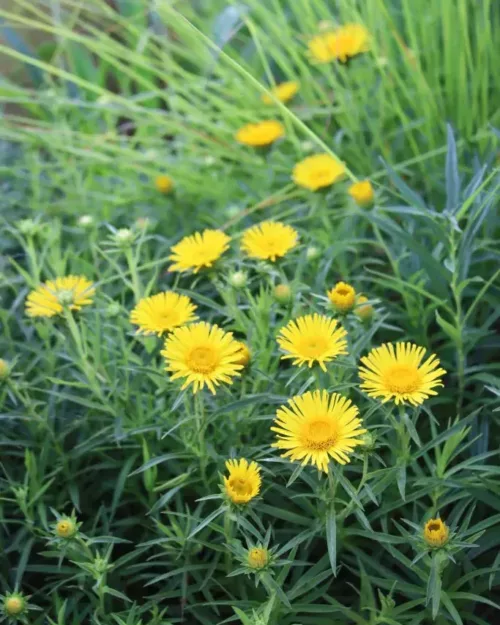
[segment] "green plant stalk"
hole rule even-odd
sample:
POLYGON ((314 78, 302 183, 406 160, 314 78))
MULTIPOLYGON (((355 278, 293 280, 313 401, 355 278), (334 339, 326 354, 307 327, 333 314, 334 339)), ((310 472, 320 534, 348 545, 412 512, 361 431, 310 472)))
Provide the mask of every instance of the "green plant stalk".
POLYGON ((103 396, 102 390, 93 367, 88 360, 84 347, 80 330, 71 311, 68 307, 64 306, 63 309, 63 313, 72 337, 79 357, 81 369, 86 377, 93 392, 102 400, 103 396))
POLYGON ((127 262, 128 268, 131 276, 132 286, 136 303, 141 299, 142 295, 142 286, 138 271, 137 262, 132 250, 132 246, 128 246, 124 251, 127 262))

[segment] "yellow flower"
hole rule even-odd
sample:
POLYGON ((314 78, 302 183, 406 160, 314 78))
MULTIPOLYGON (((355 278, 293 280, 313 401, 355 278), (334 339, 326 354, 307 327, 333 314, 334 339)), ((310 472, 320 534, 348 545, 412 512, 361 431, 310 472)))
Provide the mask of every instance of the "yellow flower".
POLYGON ((158 191, 164 194, 169 193, 173 188, 174 184, 172 178, 165 174, 161 174, 163 175, 158 175, 155 179, 155 185, 158 191))
POLYGON ((356 299, 356 293, 354 288, 350 285, 344 282, 338 282, 331 290, 327 292, 328 297, 332 303, 339 312, 345 313, 349 311, 354 307, 356 299))
POLYGON ((365 181, 360 181, 350 186, 348 190, 349 195, 361 206, 368 206, 373 202, 374 198, 374 190, 372 185, 369 180, 363 180, 365 181))
POLYGON ((447 543, 449 536, 449 529, 445 523, 439 518, 435 519, 430 519, 424 526, 423 536, 426 543, 431 547, 438 548, 443 546, 447 543))
POLYGON ((322 33, 317 35, 310 40, 308 45, 310 54, 315 61, 322 63, 329 62, 333 60, 337 60, 341 62, 346 62, 348 58, 352 57, 369 50, 369 33, 365 26, 358 24, 347 24, 332 31, 322 33))
POLYGON ((318 390, 294 397, 278 409, 274 427, 270 429, 277 433, 277 441, 271 446, 287 450, 281 457, 287 457, 292 461, 299 460, 304 465, 309 464, 316 465, 318 469, 327 472, 330 458, 341 464, 347 464, 350 460, 349 455, 356 446, 364 444, 361 437, 367 431, 362 428, 362 423, 358 416, 358 408, 348 399, 336 393, 330 394, 326 391, 318 390))
POLYGON ((21 615, 26 609, 26 602, 23 596, 19 593, 14 593, 11 595, 5 597, 4 604, 4 610, 7 615, 15 617, 21 615))
POLYGON ((196 319, 195 311, 197 307, 191 302, 190 298, 184 295, 180 295, 171 291, 166 291, 147 298, 141 299, 131 313, 130 318, 130 322, 139 326, 138 333, 163 335, 162 334, 170 331, 176 327, 184 325, 196 319))
POLYGON ((374 307, 370 304, 365 303, 369 301, 367 297, 363 295, 359 295, 357 299, 356 306, 354 312, 359 319, 363 321, 369 321, 372 317, 374 313, 374 307))
MULTIPOLYGON (((290 100, 295 96, 299 89, 299 83, 295 81, 288 81, 280 84, 270 90, 273 95, 280 101, 284 103, 288 102, 290 100)), ((262 94, 262 101, 266 104, 273 104, 274 100, 267 94, 262 94)))
POLYGON ((398 404, 407 401, 414 405, 422 404, 429 396, 437 394, 435 387, 442 386, 441 377, 446 374, 445 370, 439 367, 440 362, 434 354, 421 365, 426 350, 408 342, 395 344, 387 343, 379 347, 372 349, 368 356, 362 358, 359 370, 359 375, 363 382, 360 387, 371 397, 381 397, 383 403, 393 399, 398 404))
POLYGON ((162 352, 167 364, 166 370, 172 373, 171 380, 185 378, 182 390, 191 384, 195 393, 207 386, 214 395, 216 386, 223 382, 231 385, 233 376, 240 375, 239 371, 243 368, 239 361, 241 357, 241 348, 230 332, 225 332, 216 325, 211 325, 205 322, 201 322, 177 328, 167 337, 162 352))
POLYGON ((214 230, 209 229, 185 237, 178 243, 171 248, 172 253, 168 258, 175 262, 169 268, 169 272, 176 271, 183 272, 191 270, 196 273, 204 267, 211 267, 229 247, 230 237, 220 230, 214 230))
POLYGON ((243 144, 254 147, 260 147, 268 145, 280 138, 284 136, 285 132, 284 126, 279 121, 273 120, 267 120, 259 122, 247 124, 238 130, 235 136, 236 140, 243 144))
POLYGON ((72 519, 68 518, 61 518, 57 523, 55 528, 55 532, 58 537, 66 539, 72 538, 76 534, 77 530, 77 525, 72 519))
POLYGON ((238 364, 240 364, 244 367, 249 364, 249 363, 251 359, 251 352, 248 346, 244 342, 238 341, 238 346, 239 344, 240 350, 238 364))
POLYGON ((294 181, 297 185, 316 192, 318 189, 332 185, 343 177, 346 171, 345 165, 328 154, 323 154, 318 154, 308 157, 296 164, 293 170, 292 177, 294 181))
POLYGON ((259 547, 254 547, 249 549, 247 553, 247 563, 250 568, 255 569, 262 569, 268 564, 269 560, 269 554, 267 549, 259 547))
POLYGON ((224 477, 224 488, 226 494, 231 501, 236 504, 245 504, 254 498, 259 494, 261 485, 260 467, 255 461, 249 462, 243 458, 238 460, 231 459, 226 462, 226 468, 229 473, 229 477, 224 477))
POLYGON ((317 362, 322 369, 326 371, 325 363, 329 362, 339 355, 347 354, 347 342, 345 338, 347 334, 343 327, 339 326, 337 320, 315 313, 315 314, 302 316, 289 322, 285 327, 280 330, 277 341, 281 349, 286 352, 282 359, 293 359, 293 364, 301 366, 306 363, 310 367, 317 362))
POLYGON ((26 314, 31 317, 52 317, 63 312, 63 307, 68 306, 70 310, 77 311, 93 302, 93 297, 95 293, 95 289, 92 282, 82 276, 69 275, 71 276, 57 278, 40 285, 36 290, 30 292, 27 298, 26 305, 26 314))
POLYGON ((242 249, 251 257, 263 260, 270 260, 274 263, 278 257, 283 257, 298 244, 298 233, 294 228, 286 224, 279 222, 266 221, 256 225, 248 229, 244 232, 241 244, 242 249))

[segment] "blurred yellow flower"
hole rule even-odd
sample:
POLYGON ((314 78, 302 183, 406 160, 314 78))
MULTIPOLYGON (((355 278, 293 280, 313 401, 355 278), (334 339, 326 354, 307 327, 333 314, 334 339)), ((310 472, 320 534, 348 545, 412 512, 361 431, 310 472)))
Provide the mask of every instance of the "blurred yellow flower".
POLYGON ((276 222, 267 221, 256 225, 246 230, 243 235, 242 239, 241 248, 251 257, 263 260, 268 260, 275 262, 278 257, 283 257, 298 244, 298 233, 294 228, 287 224, 276 222))
POLYGON ((293 359, 293 364, 300 366, 306 364, 310 367, 317 362, 321 368, 326 371, 325 364, 340 355, 347 354, 347 342, 344 338, 348 335, 343 327, 338 325, 337 320, 315 313, 315 314, 302 316, 290 322, 280 330, 277 341, 281 349, 287 353, 281 359, 293 359))
POLYGON ((244 367, 240 362, 241 355, 241 349, 238 342, 234 339, 232 333, 224 331, 216 325, 211 325, 205 322, 199 322, 194 324, 177 328, 166 338, 164 348, 161 352, 166 362, 166 370, 172 373, 171 380, 175 380, 181 378, 185 379, 181 391, 192 384, 194 393, 198 392, 206 385, 213 394, 220 383, 232 384, 232 377, 240 375, 239 371, 244 367))
POLYGON ((439 518, 432 518, 425 524, 423 534, 424 540, 430 547, 437 548, 444 546, 447 542, 449 537, 449 529, 445 523, 439 518))
POLYGON ((205 267, 211 267, 229 247, 230 237, 220 230, 215 230, 207 229, 202 232, 197 232, 191 235, 185 237, 171 248, 171 254, 168 258, 175 262, 169 267, 168 272, 176 271, 183 272, 191 270, 196 273, 201 269, 205 267))
POLYGON ((370 300, 365 296, 363 295, 359 295, 356 302, 356 306, 354 312, 360 320, 365 321, 369 321, 372 317, 374 313, 374 309, 372 305, 365 303, 370 300))
POLYGON ((244 366, 244 367, 248 365, 251 359, 251 352, 247 344, 241 341, 237 341, 240 348, 238 364, 240 364, 244 366))
POLYGON ((55 532, 58 537, 66 539, 71 538, 76 534, 78 528, 75 522, 70 518, 65 517, 58 521, 55 528, 55 532))
POLYGON ((258 547, 254 547, 249 549, 247 555, 247 563, 250 568, 255 569, 262 569, 268 564, 269 560, 269 553, 266 548, 258 547))
MULTIPOLYGON (((299 83, 295 81, 286 81, 269 90, 279 101, 285 103, 291 100, 295 96, 299 89, 299 83)), ((266 94, 262 94, 262 101, 266 104, 273 104, 274 102, 273 98, 266 94)))
POLYGON ((338 311, 344 313, 348 312, 354 307, 356 299, 356 293, 354 288, 350 285, 344 282, 338 282, 331 290, 326 293, 331 302, 338 311))
POLYGON ((161 335, 187 323, 196 319, 195 311, 197 307, 192 302, 189 297, 175 293, 171 291, 166 291, 153 296, 141 299, 131 313, 130 318, 131 323, 138 325, 138 333, 161 335))
POLYGON ((333 60, 337 60, 341 62, 346 62, 349 58, 369 50, 369 33, 364 25, 354 24, 347 24, 331 31, 322 33, 317 35, 310 40, 308 45, 310 55, 316 62, 323 63, 329 62, 333 60))
POLYGON ((438 395, 434 388, 442 386, 441 377, 447 373, 444 369, 439 368, 440 362, 433 353, 421 366, 422 360, 426 351, 424 347, 420 347, 408 342, 395 344, 387 343, 379 347, 372 349, 366 357, 361 358, 362 365, 359 369, 359 375, 362 381, 361 388, 371 397, 376 398, 380 397, 384 403, 392 399, 397 404, 407 401, 414 405, 421 404, 432 395, 438 395))
POLYGON ((268 145, 280 138, 284 136, 285 132, 284 126, 279 121, 273 120, 267 120, 259 122, 247 124, 238 130, 235 136, 236 140, 243 144, 254 147, 260 147, 268 145))
POLYGON ((274 427, 270 429, 277 433, 277 441, 272 446, 276 448, 287 450, 281 457, 288 457, 291 461, 300 460, 302 465, 311 464, 327 473, 330 457, 342 465, 350 461, 349 455, 356 446, 364 444, 361 437, 367 431, 362 428, 362 423, 358 416, 358 408, 348 399, 336 393, 330 394, 326 391, 318 390, 294 397, 278 409, 274 427))
POLYGON ((373 202, 374 198, 374 190, 372 185, 369 180, 363 180, 365 181, 360 181, 350 186, 348 190, 349 195, 361 206, 368 206, 373 202))
POLYGON ((35 290, 30 292, 26 301, 26 314, 31 317, 45 317, 49 318, 62 313, 65 306, 73 311, 77 311, 93 302, 93 297, 95 293, 95 289, 92 282, 82 276, 71 275, 66 277, 60 277, 40 285, 35 290))
POLYGON ((238 460, 231 459, 226 462, 226 468, 229 472, 229 476, 224 478, 224 489, 226 494, 231 501, 236 504, 245 504, 254 498, 259 494, 261 485, 260 467, 255 461, 249 462, 243 458, 238 460))
POLYGON ((323 154, 318 154, 308 157, 296 164, 293 170, 292 177, 294 181, 297 185, 308 189, 312 191, 316 191, 321 188, 329 186, 333 184, 344 177, 346 170, 345 165, 328 154, 323 154))
POLYGON ((165 174, 161 174, 156 177, 155 181, 155 185, 158 191, 165 194, 169 193, 173 189, 174 183, 171 177, 165 174))

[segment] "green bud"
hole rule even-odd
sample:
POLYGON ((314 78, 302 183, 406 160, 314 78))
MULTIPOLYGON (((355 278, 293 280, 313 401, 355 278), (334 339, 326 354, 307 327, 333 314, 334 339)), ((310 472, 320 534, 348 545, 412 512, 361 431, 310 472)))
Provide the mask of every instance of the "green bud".
POLYGON ((280 284, 275 286, 273 293, 274 297, 279 303, 284 304, 288 303, 292 296, 292 292, 290 286, 285 284, 280 284))
POLYGON ((247 274, 242 271, 235 271, 229 276, 228 280, 231 285, 236 288, 240 288, 244 287, 247 283, 247 274))

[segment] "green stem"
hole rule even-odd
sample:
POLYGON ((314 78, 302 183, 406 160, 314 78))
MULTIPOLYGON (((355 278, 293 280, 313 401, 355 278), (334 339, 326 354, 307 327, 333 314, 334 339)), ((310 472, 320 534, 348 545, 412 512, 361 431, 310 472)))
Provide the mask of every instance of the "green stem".
POLYGON ((204 432, 205 428, 204 417, 205 412, 204 407, 204 401, 202 392, 198 392, 195 396, 195 410, 196 424, 198 448, 198 453, 202 478, 205 485, 207 485, 206 472, 206 459, 207 457, 205 447, 204 432))
POLYGON ((231 516, 231 511, 229 507, 224 514, 224 534, 227 547, 229 547, 225 551, 225 564, 226 572, 229 574, 231 570, 231 553, 229 549, 230 544, 232 539, 233 528, 233 524, 231 516))
POLYGON ((125 249, 125 254, 132 281, 132 287, 134 295, 136 302, 140 300, 142 296, 142 287, 139 275, 138 273, 136 260, 133 255, 131 246, 125 249))
POLYGON ((98 397, 102 399, 103 395, 93 367, 89 362, 86 354, 80 330, 70 309, 66 307, 63 307, 63 313, 78 353, 81 368, 87 379, 92 390, 98 397))

